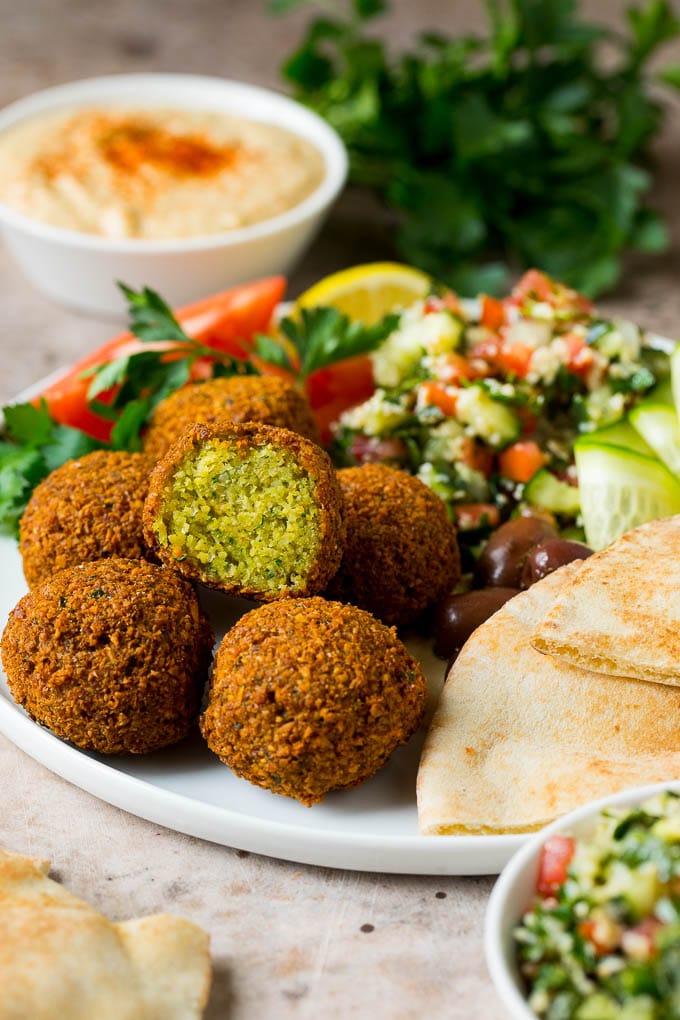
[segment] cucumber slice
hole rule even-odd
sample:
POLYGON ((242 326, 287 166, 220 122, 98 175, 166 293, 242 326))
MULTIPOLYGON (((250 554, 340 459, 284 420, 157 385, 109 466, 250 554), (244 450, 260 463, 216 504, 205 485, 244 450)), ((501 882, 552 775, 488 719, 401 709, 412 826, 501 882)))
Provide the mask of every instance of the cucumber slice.
POLYGON ((671 387, 667 382, 656 389, 630 412, 629 419, 633 426, 652 448, 656 454, 674 474, 680 475, 680 422, 672 398, 671 387))
POLYGON ((545 467, 536 472, 526 485, 524 491, 524 497, 530 505, 548 510, 555 513, 574 516, 579 512, 580 506, 579 492, 577 488, 559 479, 545 467))
POLYGON ((680 483, 662 462, 634 451, 578 439, 574 448, 581 503, 581 510, 587 543, 595 550, 603 548, 626 531, 648 521, 680 513, 680 483))
POLYGON ((577 440, 579 444, 588 444, 614 446, 637 452, 653 458, 656 456, 655 452, 630 423, 626 418, 616 423, 596 431, 582 434, 577 440))

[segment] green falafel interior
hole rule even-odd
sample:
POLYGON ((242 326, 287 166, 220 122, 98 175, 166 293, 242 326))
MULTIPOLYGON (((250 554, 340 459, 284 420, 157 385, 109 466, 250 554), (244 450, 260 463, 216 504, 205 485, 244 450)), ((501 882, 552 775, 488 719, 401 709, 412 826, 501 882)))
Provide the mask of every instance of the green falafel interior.
POLYGON ((148 523, 161 559, 217 587, 266 599, 293 592, 306 591, 322 557, 327 514, 324 508, 324 471, 315 470, 317 459, 326 457, 318 447, 284 429, 249 425, 189 433, 189 439, 177 445, 162 463, 152 502, 153 509, 148 523), (314 451, 311 464, 305 461, 306 446, 314 451))

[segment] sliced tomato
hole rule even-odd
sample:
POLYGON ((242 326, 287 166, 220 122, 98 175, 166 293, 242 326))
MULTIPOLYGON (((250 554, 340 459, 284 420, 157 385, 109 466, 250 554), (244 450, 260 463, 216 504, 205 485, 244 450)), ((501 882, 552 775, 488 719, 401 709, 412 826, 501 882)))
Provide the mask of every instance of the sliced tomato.
MULTIPOLYGON (((236 357, 247 357, 250 352, 252 339, 257 332, 263 332, 270 326, 274 311, 284 294, 286 283, 284 277, 272 277, 232 288, 177 310, 175 315, 187 334, 208 346, 236 357)), ((144 350, 156 349, 167 350, 170 358, 179 344, 172 342, 144 343, 126 331, 115 337, 82 359, 60 378, 46 388, 37 400, 44 399, 52 418, 61 424, 77 428, 102 441, 110 439, 112 423, 99 416, 88 406, 87 395, 91 379, 81 377, 89 368, 144 350)), ((201 359, 194 364, 193 378, 208 378, 212 368, 207 359, 201 359)), ((104 404, 114 396, 112 391, 97 398, 104 404)))
POLYGON ((343 411, 362 402, 372 395, 375 389, 371 360, 368 356, 360 355, 312 372, 305 382, 306 393, 320 428, 322 441, 327 443, 331 437, 330 425, 335 422, 343 411))
POLYGON ((555 835, 547 839, 542 848, 539 863, 536 889, 540 895, 549 896, 554 895, 567 879, 569 865, 574 855, 575 849, 575 840, 571 837, 560 835, 555 835))
POLYGON ((539 469, 544 466, 548 458, 535 441, 531 440, 519 440, 508 447, 499 454, 498 459, 499 474, 515 482, 524 483, 528 482, 539 469))

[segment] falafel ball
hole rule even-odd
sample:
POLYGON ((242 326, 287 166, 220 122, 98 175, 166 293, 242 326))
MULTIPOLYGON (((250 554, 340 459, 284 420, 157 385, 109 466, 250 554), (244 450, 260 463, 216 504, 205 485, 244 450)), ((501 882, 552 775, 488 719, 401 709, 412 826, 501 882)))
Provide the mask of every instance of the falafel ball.
POLYGON ((288 430, 255 423, 190 426, 153 470, 144 512, 145 538, 161 560, 186 576, 228 593, 265 601, 287 596, 315 594, 324 588, 339 565, 344 544, 341 491, 329 457, 318 445, 288 430))
POLYGON ((320 443, 319 429, 306 398, 296 387, 278 376, 235 376, 217 378, 184 386, 161 401, 155 409, 144 438, 144 452, 156 460, 160 459, 176 441, 183 430, 192 423, 213 424, 219 421, 243 422, 252 421, 289 429, 315 442, 320 443))
POLYGON ((403 625, 413 621, 428 607, 449 593, 460 577, 460 559, 456 530, 441 499, 420 480, 402 471, 379 464, 366 464, 360 467, 340 469, 337 474, 344 498, 344 513, 347 530, 345 549, 340 567, 327 589, 326 596, 351 603, 369 611, 388 624, 403 625))
POLYGON ((140 560, 113 558, 78 565, 55 574, 19 601, 10 616, 1 643, 2 659, 12 696, 37 721, 80 748, 107 754, 149 752, 174 743, 186 736, 198 717, 202 693, 209 669, 214 637, 191 585, 166 568, 140 560))
POLYGON ((146 556, 148 551, 143 536, 143 509, 152 463, 142 454, 100 450, 67 462, 49 474, 34 490, 20 522, 20 549, 26 581, 31 588, 55 572, 80 563, 115 556, 137 559, 146 556))
POLYGON ((405 743, 423 720, 427 685, 420 667, 393 631, 359 608, 317 598, 279 601, 250 611, 227 633, 218 650, 209 687, 208 703, 199 724, 210 749, 238 775, 254 784, 298 800, 308 806, 321 801, 328 791, 357 786, 376 772, 400 744, 405 743))

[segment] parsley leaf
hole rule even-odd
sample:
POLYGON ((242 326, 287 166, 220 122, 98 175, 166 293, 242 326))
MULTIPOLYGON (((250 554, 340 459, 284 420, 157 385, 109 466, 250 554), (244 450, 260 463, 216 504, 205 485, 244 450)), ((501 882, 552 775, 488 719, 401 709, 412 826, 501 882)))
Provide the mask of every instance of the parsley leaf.
MULTIPOLYGON (((291 342, 299 357, 299 367, 296 372, 297 377, 302 380, 315 371, 339 361, 375 350, 397 326, 399 321, 399 315, 389 315, 369 327, 330 307, 300 308, 299 317, 285 317, 278 326, 284 336, 291 342)), ((290 357, 283 346, 271 338, 259 335, 256 339, 256 351, 261 358, 290 370, 294 370, 290 357)))
POLYGON ((0 440, 0 532, 18 535, 18 523, 34 488, 49 472, 70 459, 78 457, 99 448, 103 445, 79 430, 56 424, 50 417, 44 403, 38 408, 28 403, 8 406, 3 409, 5 424, 5 433, 10 441, 0 440))
MULTIPOLYGON (((351 182, 372 189, 392 213, 394 248, 403 258, 464 293, 500 292, 520 267, 537 266, 593 296, 616 283, 621 273, 623 254, 632 249, 657 252, 667 247, 667 231, 649 203, 653 180, 646 171, 650 145, 662 127, 665 112, 659 101, 658 81, 680 89, 680 66, 653 71, 659 47, 680 34, 680 23, 669 0, 644 0, 627 8, 625 24, 617 31, 581 18, 576 0, 487 0, 488 26, 484 34, 448 36, 439 32, 426 32, 404 52, 392 52, 371 19, 388 9, 384 0, 345 0, 344 5, 323 3, 323 16, 311 19, 303 38, 281 68, 297 98, 315 110, 337 129, 349 149, 351 182)), ((278 12, 304 6, 304 0, 274 0, 278 12)))

